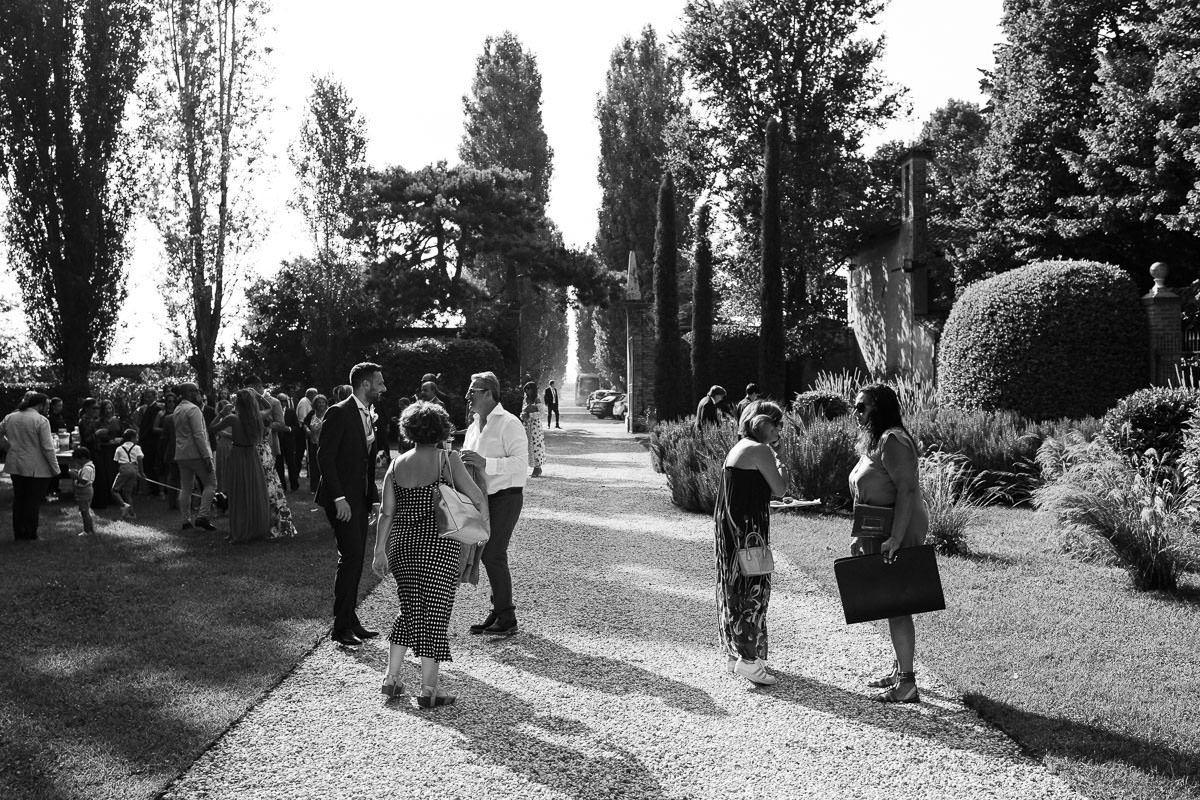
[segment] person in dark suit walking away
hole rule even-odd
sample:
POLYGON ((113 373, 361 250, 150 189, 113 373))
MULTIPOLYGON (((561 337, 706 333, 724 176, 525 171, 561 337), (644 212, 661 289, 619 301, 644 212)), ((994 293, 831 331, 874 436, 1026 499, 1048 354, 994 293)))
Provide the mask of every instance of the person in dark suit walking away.
POLYGON ((365 629, 358 618, 355 609, 365 553, 370 514, 380 500, 374 477, 375 431, 375 413, 371 408, 387 388, 379 364, 365 362, 354 365, 350 373, 351 395, 330 407, 325 414, 318 441, 317 456, 321 476, 316 499, 323 508, 335 534, 339 556, 334 587, 334 620, 331 639, 345 646, 360 646, 363 639, 377 636, 378 632, 365 629))
POLYGON ((543 400, 546 407, 546 418, 548 428, 552 414, 554 416, 554 428, 561 429, 559 409, 559 396, 558 391, 552 379, 544 392, 543 400))

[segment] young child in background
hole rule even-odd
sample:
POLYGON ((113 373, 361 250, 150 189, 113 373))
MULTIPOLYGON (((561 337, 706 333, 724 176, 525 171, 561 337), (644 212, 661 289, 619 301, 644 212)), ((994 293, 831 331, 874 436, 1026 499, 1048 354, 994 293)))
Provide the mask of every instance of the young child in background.
POLYGON ((123 443, 116 448, 114 456, 118 472, 112 486, 112 492, 121 504, 121 519, 137 519, 131 504, 140 479, 145 477, 143 470, 143 452, 138 443, 138 431, 130 427, 122 433, 123 443))
POLYGON ((80 446, 75 449, 72 454, 73 465, 69 472, 73 478, 74 498, 80 511, 84 529, 79 536, 90 535, 95 533, 93 518, 91 512, 91 505, 94 494, 95 468, 88 448, 80 446))

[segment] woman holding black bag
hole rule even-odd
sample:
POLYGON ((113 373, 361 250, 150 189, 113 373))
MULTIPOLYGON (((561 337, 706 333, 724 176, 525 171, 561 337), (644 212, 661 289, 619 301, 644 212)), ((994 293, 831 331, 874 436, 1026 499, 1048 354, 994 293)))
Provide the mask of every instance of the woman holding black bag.
POLYGON ((756 545, 769 546, 770 498, 774 495, 784 495, 788 484, 786 472, 778 460, 775 447, 780 437, 783 410, 771 401, 755 401, 745 408, 739 422, 741 439, 730 451, 726 458, 714 514, 717 579, 717 604, 720 623, 720 639, 727 658, 726 670, 760 685, 776 684, 778 679, 766 671, 765 662, 768 649, 766 618, 771 586, 771 574, 746 574, 746 569, 739 565, 738 550, 756 545))
MULTIPOLYGON (((899 401, 893 389, 885 384, 872 384, 861 389, 855 400, 854 413, 861 430, 857 446, 861 458, 850 474, 850 488, 855 504, 892 508, 891 525, 887 538, 863 536, 855 539, 852 548, 853 555, 882 553, 889 562, 894 559, 898 550, 924 544, 929 525, 929 516, 921 493, 917 446, 903 423, 899 401)), ((914 669, 915 647, 915 629, 913 618, 910 614, 887 619, 896 656, 891 673, 870 682, 871 687, 885 689, 873 699, 882 702, 919 703, 914 669)))

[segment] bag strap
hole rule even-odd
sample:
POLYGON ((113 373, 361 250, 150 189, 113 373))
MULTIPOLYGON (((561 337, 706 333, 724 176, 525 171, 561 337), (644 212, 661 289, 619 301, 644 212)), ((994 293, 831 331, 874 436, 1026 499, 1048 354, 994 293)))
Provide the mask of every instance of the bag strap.
POLYGON ((449 461, 449 453, 444 450, 439 450, 440 458, 444 456, 443 466, 443 470, 449 473, 449 485, 457 492, 457 488, 454 479, 453 471, 449 461))

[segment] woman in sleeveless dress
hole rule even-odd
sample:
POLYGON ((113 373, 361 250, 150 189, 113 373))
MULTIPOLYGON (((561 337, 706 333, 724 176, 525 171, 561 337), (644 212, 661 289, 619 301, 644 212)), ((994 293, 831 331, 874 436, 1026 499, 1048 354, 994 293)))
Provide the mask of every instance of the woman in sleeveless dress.
MULTIPOLYGON (((275 456, 272 451, 271 440, 272 431, 269 422, 263 424, 263 430, 257 444, 257 453, 261 466, 266 487, 267 503, 270 514, 270 538, 275 539, 294 536, 298 533, 293 522, 290 508, 278 473, 275 468, 275 456)), ((270 404, 260 395, 257 400, 258 408, 270 417, 270 404)), ((284 431, 279 435, 290 435, 284 431)))
MULTIPOLYGON (((885 540, 863 537, 855 540, 851 550, 855 554, 882 554, 890 560, 899 549, 923 545, 929 526, 928 512, 921 493, 916 444, 903 424, 899 401, 893 389, 885 384, 874 384, 862 388, 855 399, 854 412, 861 430, 857 448, 861 458, 850 474, 850 490, 855 503, 894 508, 891 535, 885 540)), ((912 615, 888 619, 896 659, 890 674, 869 682, 870 686, 885 690, 873 698, 881 702, 919 702, 914 669, 915 647, 915 629, 912 615)))
POLYGON ((438 690, 439 663, 452 660, 448 640, 448 628, 459 575, 460 543, 438 536, 435 510, 441 483, 452 482, 488 520, 486 496, 471 479, 458 453, 442 451, 439 446, 449 435, 452 423, 442 405, 419 401, 406 408, 401 417, 402 436, 415 446, 395 457, 385 474, 372 568, 381 579, 391 569, 399 592, 399 611, 389 634, 390 650, 382 692, 391 698, 405 694, 401 673, 408 648, 421 660, 421 689, 416 698, 419 708, 430 708, 455 703, 455 697, 438 690))
POLYGON ((257 446, 262 441, 264 424, 256 396, 252 390, 242 389, 237 393, 234 411, 212 425, 213 432, 224 432, 227 428, 232 435, 232 447, 227 460, 224 486, 228 494, 229 540, 234 543, 265 539, 270 535, 271 518, 268 505, 266 482, 257 446))
POLYGON ((761 685, 775 684, 778 679, 766 671, 765 660, 768 655, 766 617, 771 587, 771 575, 743 576, 739 570, 736 554, 752 531, 761 534, 764 543, 769 544, 769 503, 772 495, 784 495, 788 482, 786 472, 778 460, 774 446, 779 441, 783 411, 776 403, 757 400, 746 408, 738 422, 742 437, 726 457, 714 515, 717 580, 716 596, 720 628, 720 639, 727 658, 726 670, 761 685))

